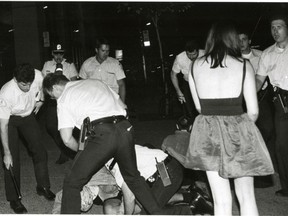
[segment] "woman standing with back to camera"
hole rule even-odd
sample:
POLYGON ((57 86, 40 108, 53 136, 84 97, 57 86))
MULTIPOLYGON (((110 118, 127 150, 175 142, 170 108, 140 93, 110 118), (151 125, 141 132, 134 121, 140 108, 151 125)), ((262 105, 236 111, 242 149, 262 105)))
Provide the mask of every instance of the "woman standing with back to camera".
POLYGON ((191 134, 189 146, 185 158, 185 167, 193 169, 206 171, 214 201, 214 211, 215 215, 232 215, 232 198, 229 177, 234 179, 236 195, 240 204, 240 209, 241 215, 259 215, 254 194, 253 176, 266 175, 274 173, 273 167, 270 156, 262 137, 255 123, 258 116, 258 107, 254 72, 250 62, 244 60, 241 56, 240 44, 237 32, 233 25, 226 23, 217 23, 211 28, 206 42, 205 55, 195 61, 189 79, 189 84, 195 105, 200 114, 195 120, 191 134), (243 98, 245 101, 247 109, 247 114, 243 109, 243 98))

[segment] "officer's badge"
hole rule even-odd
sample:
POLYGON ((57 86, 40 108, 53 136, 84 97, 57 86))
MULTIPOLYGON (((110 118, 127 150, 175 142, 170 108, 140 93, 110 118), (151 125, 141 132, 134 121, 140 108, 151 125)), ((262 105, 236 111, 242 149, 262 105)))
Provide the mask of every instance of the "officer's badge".
POLYGON ((4 99, 0 98, 0 107, 6 107, 6 103, 4 99))

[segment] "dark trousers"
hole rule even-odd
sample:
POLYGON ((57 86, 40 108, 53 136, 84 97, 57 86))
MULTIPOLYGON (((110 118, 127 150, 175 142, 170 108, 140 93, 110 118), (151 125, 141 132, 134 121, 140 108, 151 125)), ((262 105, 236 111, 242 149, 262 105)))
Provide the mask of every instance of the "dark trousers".
MULTIPOLYGON (((93 129, 94 133, 88 137, 86 145, 84 150, 78 153, 75 159, 70 172, 64 179, 61 213, 78 214, 80 213, 80 207, 81 201, 80 192, 85 184, 89 181, 93 174, 100 170, 103 166, 110 158, 114 157, 119 166, 122 175, 126 183, 137 199, 150 214, 158 214, 162 212, 157 202, 144 178, 142 177, 137 169, 136 162, 136 158, 132 134, 132 127, 129 121, 125 120, 115 124, 111 123, 107 123, 96 125, 93 129)), ((168 214, 164 210, 163 214, 168 214)))
MULTIPOLYGON (((33 162, 37 185, 49 188, 50 186, 48 170, 47 161, 47 153, 41 141, 41 131, 39 126, 33 114, 26 117, 11 116, 9 121, 8 130, 9 148, 12 156, 13 164, 13 169, 16 181, 19 188, 20 188, 20 164, 19 141, 19 132, 23 136, 27 143, 27 147, 31 154, 33 162)), ((18 198, 10 173, 5 167, 4 169, 4 173, 6 196, 7 200, 10 201, 17 200, 18 198)))
POLYGON ((167 203, 174 194, 178 191, 181 186, 183 179, 183 173, 184 169, 183 167, 176 159, 172 158, 170 162, 168 162, 166 166, 171 181, 171 185, 164 187, 164 186, 160 177, 155 181, 151 188, 152 192, 154 195, 160 207, 162 207, 167 204, 167 203))
POLYGON ((280 179, 281 186, 283 190, 288 190, 288 113, 285 114, 281 105, 281 104, 278 97, 274 102, 275 112, 275 119, 276 141, 276 145, 275 149, 277 162, 278 166, 278 171, 280 179))
POLYGON ((183 80, 182 85, 181 87, 186 101, 187 102, 182 105, 186 106, 183 108, 186 109, 186 115, 187 115, 193 120, 192 123, 198 114, 199 114, 195 107, 195 106, 191 93, 190 89, 189 84, 187 81, 183 80))
POLYGON ((53 100, 49 98, 46 98, 43 106, 40 110, 37 116, 39 123, 43 125, 49 135, 51 136, 55 143, 58 147, 60 149, 62 157, 73 158, 75 158, 74 157, 76 153, 67 147, 65 145, 62 140, 62 139, 58 130, 57 106, 57 104, 56 100, 53 100))

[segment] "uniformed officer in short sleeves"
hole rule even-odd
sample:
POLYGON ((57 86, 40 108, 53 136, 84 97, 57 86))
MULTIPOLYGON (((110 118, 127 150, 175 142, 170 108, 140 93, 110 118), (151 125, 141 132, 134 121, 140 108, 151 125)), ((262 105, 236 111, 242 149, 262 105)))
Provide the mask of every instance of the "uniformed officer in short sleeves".
MULTIPOLYGON (((58 159, 57 158, 56 164, 62 164, 69 160, 69 158, 74 158, 75 154, 66 147, 63 143, 60 136, 57 125, 56 101, 46 97, 44 108, 39 114, 39 118, 40 122, 44 124, 47 131, 50 136, 51 136, 58 147, 60 149, 61 153, 58 159)), ((53 73, 58 74, 62 74, 72 81, 77 79, 78 73, 76 68, 74 64, 69 62, 64 58, 65 50, 62 44, 55 44, 52 49, 52 53, 51 53, 53 57, 51 61, 46 61, 43 67, 42 72, 44 78, 48 74, 53 73)))
POLYGON ((17 191, 13 184, 13 180, 11 177, 9 170, 12 166, 18 188, 20 188, 20 173, 19 142, 19 133, 24 137, 27 142, 27 146, 32 155, 33 162, 37 185, 36 190, 39 195, 44 195, 45 198, 49 200, 54 200, 55 196, 50 190, 50 184, 47 163, 47 153, 41 139, 41 131, 37 122, 35 119, 34 114, 38 112, 42 104, 43 104, 42 83, 43 78, 40 71, 36 70, 29 64, 22 64, 17 66, 14 72, 14 78, 5 84, 3 86, 0 92, 0 127, 3 150, 2 154, 5 167, 4 170, 6 197, 15 213, 25 213, 28 211, 21 202, 20 198, 17 194, 17 191))
POLYGON ((65 76, 61 75, 49 74, 44 78, 43 85, 43 90, 57 100, 58 128, 65 145, 73 150, 78 152, 71 169, 64 181, 61 213, 70 214, 80 214, 81 202, 80 192, 84 186, 97 171, 101 169, 108 160, 114 157, 119 166, 122 175, 125 181, 137 199, 150 214, 191 214, 190 208, 185 212, 178 206, 171 208, 160 208, 148 185, 137 169, 135 152, 132 133, 133 128, 129 121, 125 118, 126 114, 125 106, 117 94, 109 87, 100 80, 91 79, 69 82, 65 76), (78 151, 79 144, 72 135, 72 131, 74 127, 80 128, 83 122, 88 116, 91 121, 91 125, 88 136, 86 141, 84 150, 78 151))
POLYGON ((79 77, 83 79, 98 79, 102 81, 106 84, 120 96, 121 100, 125 103, 126 91, 125 79, 126 77, 121 64, 118 60, 113 58, 109 56, 110 49, 110 45, 109 41, 105 38, 100 38, 96 40, 96 44, 95 49, 96 55, 87 59, 82 65, 79 73, 79 77))

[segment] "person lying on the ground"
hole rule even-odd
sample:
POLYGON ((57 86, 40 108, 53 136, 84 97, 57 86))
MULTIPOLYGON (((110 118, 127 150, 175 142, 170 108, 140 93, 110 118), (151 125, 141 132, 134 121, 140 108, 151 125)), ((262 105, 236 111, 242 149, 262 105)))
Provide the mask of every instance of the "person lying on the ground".
MULTIPOLYGON (((202 202, 197 203, 194 199, 198 199, 196 191, 188 191, 182 194, 178 194, 176 193, 181 186, 183 178, 183 168, 179 162, 161 150, 157 149, 152 149, 138 145, 135 145, 135 149, 137 157, 137 163, 138 169, 143 177, 146 179, 151 188, 152 192, 160 206, 164 206, 169 202, 184 202, 186 206, 192 204, 191 209, 193 213, 204 209, 205 213, 210 213, 212 206, 202 202), (164 161, 168 171, 171 183, 171 184, 165 187, 161 179, 158 175, 156 165, 157 164, 156 160, 160 162, 164 161)), ((124 181, 121 174, 117 162, 111 170, 111 176, 107 178, 109 179, 114 176, 117 184, 121 189, 123 196, 123 201, 120 202, 121 196, 114 196, 115 199, 111 198, 106 199, 104 203, 103 210, 105 214, 126 214, 145 213, 143 209, 139 208, 140 205, 136 205, 136 201, 134 196, 124 181)), ((96 190, 95 187, 99 187, 100 183, 95 179, 100 174, 96 173, 85 187, 94 189, 90 190, 82 190, 81 195, 82 202, 81 207, 81 211, 87 211, 91 208, 93 201, 98 194, 95 193, 102 190, 96 190), (88 197, 91 201, 86 201, 88 197)), ((59 213, 61 204, 61 194, 58 193, 54 206, 53 213, 59 213)), ((112 159, 107 163, 105 168, 109 169, 112 162, 112 159)), ((115 185, 112 181, 111 183, 115 185)))

